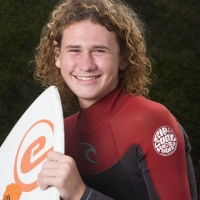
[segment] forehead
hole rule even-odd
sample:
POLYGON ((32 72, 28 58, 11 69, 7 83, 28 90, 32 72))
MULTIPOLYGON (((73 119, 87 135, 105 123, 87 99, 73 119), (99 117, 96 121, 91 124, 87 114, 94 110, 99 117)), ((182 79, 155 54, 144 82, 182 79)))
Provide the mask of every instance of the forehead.
POLYGON ((63 31, 62 38, 62 42, 71 42, 75 43, 86 42, 93 42, 97 41, 99 42, 111 44, 116 43, 118 44, 116 33, 113 31, 109 31, 106 27, 101 25, 97 23, 94 23, 89 20, 83 20, 85 21, 77 22, 76 22, 72 24, 63 31))

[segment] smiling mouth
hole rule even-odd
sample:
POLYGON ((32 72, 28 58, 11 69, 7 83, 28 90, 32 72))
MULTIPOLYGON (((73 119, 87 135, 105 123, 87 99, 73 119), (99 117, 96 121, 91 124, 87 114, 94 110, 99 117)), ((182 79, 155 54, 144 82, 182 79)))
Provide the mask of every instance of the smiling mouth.
POLYGON ((101 76, 86 76, 88 77, 84 76, 73 76, 80 80, 87 81, 94 80, 100 77, 101 76))

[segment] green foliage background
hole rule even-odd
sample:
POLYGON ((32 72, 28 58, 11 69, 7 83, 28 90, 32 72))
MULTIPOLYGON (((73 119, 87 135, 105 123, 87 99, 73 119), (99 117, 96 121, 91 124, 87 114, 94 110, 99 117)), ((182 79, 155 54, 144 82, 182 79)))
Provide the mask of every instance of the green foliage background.
MULTIPOLYGON (((153 83, 151 87, 150 98, 163 104, 170 110, 184 127, 189 136, 192 147, 192 155, 197 182, 198 189, 200 192, 200 157, 199 153, 200 145, 200 125, 199 121, 200 117, 200 37, 200 0, 194 0, 186 1, 184 0, 129 0, 145 23, 147 24, 147 37, 148 51, 153 61, 153 83)), ((40 33, 42 28, 48 20, 49 14, 57 1, 43 0, 5 0, 7 1, 0 0, 0 99, 0 126, 1 130, 0 137, 0 145, 2 143, 14 125, 23 113, 34 100, 43 90, 33 81, 33 67, 27 63, 34 59, 34 50, 39 42, 40 33)))

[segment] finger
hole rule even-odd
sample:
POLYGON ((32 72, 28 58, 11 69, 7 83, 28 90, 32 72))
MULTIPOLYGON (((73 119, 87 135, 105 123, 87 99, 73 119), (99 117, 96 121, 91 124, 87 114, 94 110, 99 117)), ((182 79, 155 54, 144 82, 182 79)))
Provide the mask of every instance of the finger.
POLYGON ((43 177, 44 178, 40 178, 38 181, 39 186, 41 190, 45 190, 49 187, 52 186, 56 186, 56 178, 54 177, 43 177))
POLYGON ((41 179, 45 177, 59 177, 60 171, 59 173, 60 170, 56 168, 51 169, 47 168, 49 169, 44 169, 40 172, 39 177, 41 179))
POLYGON ((42 170, 39 173, 37 177, 39 178, 37 179, 39 179, 46 176, 53 177, 59 176, 59 174, 61 174, 60 177, 62 177, 64 172, 68 171, 69 169, 70 171, 70 165, 67 163, 61 162, 63 163, 59 162, 60 163, 53 161, 45 161, 42 166, 42 170))
POLYGON ((42 168, 40 172, 39 172, 37 176, 38 180, 38 184, 39 186, 39 181, 42 177, 47 176, 52 176, 52 171, 49 170, 54 170, 59 168, 57 167, 59 167, 57 162, 49 161, 45 161, 42 166, 42 168), (49 171, 49 174, 46 173, 49 171))
POLYGON ((46 177, 53 177, 57 178, 68 179, 68 176, 69 178, 71 173, 72 175, 72 171, 69 166, 69 165, 62 164, 60 168, 46 169, 42 170, 40 173, 39 178, 46 177))
POLYGON ((50 151, 52 152, 49 152, 47 156, 47 160, 57 162, 66 162, 71 161, 68 159, 72 159, 70 157, 59 152, 54 151, 50 151))
POLYGON ((58 168, 59 167, 59 163, 55 161, 50 161, 48 160, 44 162, 42 166, 42 170, 45 169, 51 169, 58 168))
POLYGON ((58 177, 61 176, 59 177, 63 177, 58 174, 60 174, 58 169, 45 169, 41 171, 38 176, 38 179, 37 183, 39 187, 43 190, 45 190, 50 186, 55 185, 55 181, 60 178, 58 177))

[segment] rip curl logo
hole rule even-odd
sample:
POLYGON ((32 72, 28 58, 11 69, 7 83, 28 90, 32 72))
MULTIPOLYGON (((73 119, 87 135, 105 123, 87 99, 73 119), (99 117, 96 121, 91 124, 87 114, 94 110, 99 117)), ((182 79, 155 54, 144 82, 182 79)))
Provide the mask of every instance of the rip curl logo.
POLYGON ((153 137, 153 144, 154 148, 158 154, 162 155, 163 156, 168 156, 174 153, 177 147, 177 140, 176 136, 174 132, 170 127, 166 126, 163 126, 156 130, 156 131, 153 137))
POLYGON ((86 159, 90 162, 95 164, 99 164, 100 162, 93 161, 89 156, 90 151, 91 152, 95 154, 97 157, 97 153, 95 148, 93 148, 95 147, 90 144, 86 143, 77 143, 80 145, 85 145, 89 147, 89 148, 84 151, 84 155, 86 159))
POLYGON ((17 151, 15 159, 14 168, 14 177, 16 184, 20 185, 23 192, 29 192, 37 188, 37 175, 39 172, 41 168, 42 164, 42 162, 46 159, 48 152, 53 150, 53 143, 54 125, 48 120, 44 119, 36 122, 29 128, 22 139, 17 151), (41 135, 42 132, 42 137, 41 135))

